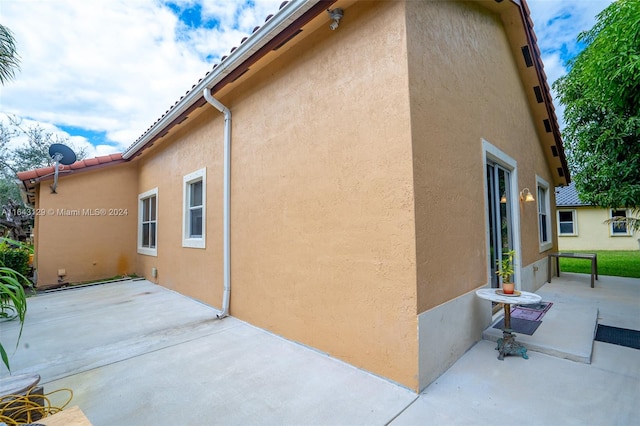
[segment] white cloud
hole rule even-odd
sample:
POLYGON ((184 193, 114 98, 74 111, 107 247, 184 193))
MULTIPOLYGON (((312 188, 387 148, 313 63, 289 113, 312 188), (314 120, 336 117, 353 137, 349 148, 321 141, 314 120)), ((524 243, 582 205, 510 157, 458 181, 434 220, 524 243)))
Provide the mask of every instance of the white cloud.
POLYGON ((278 10, 280 1, 258 0, 253 8, 248 8, 245 1, 205 1, 202 13, 214 13, 224 25, 220 28, 207 29, 199 28, 184 35, 184 27, 173 12, 156 0, 95 0, 89 1, 67 0, 38 1, 32 0, 2 0, 0 22, 13 31, 21 61, 21 68, 15 79, 2 88, 0 111, 55 126, 68 126, 106 133, 108 139, 118 144, 116 148, 108 146, 91 147, 91 151, 99 154, 113 150, 122 151, 136 139, 206 73, 221 56, 225 55, 268 14, 278 10))
MULTIPOLYGON (((90 155, 124 150, 212 68, 213 64, 226 54, 257 26, 262 26, 267 15, 277 12, 283 0, 171 0, 180 7, 201 3, 203 18, 218 22, 214 28, 187 28, 168 7, 157 0, 49 0, 1 0, 0 21, 14 32, 21 61, 21 70, 12 81, 2 88, 0 111, 43 123, 90 149, 90 155), (116 146, 102 145, 95 147, 85 138, 67 134, 59 126, 67 126, 105 133, 116 146)), ((590 28, 595 21, 595 15, 607 6, 612 0, 528 0, 550 84, 566 72, 563 57, 575 52, 575 38, 580 31, 590 28)))

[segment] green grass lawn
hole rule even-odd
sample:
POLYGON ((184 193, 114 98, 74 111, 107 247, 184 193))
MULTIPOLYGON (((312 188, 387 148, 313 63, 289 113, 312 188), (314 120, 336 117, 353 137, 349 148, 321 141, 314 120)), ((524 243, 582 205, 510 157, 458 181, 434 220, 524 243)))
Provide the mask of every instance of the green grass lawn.
MULTIPOLYGON (((640 250, 634 251, 564 251, 567 252, 574 252, 597 253, 598 273, 600 275, 616 276, 636 278, 640 278, 640 250)), ((591 261, 580 259, 560 258, 560 266, 561 272, 570 272, 590 274, 591 261)))

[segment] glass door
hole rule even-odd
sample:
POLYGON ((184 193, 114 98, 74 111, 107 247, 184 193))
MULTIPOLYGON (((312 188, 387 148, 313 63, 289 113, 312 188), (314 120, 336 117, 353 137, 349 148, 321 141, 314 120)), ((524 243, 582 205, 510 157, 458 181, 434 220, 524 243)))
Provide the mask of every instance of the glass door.
POLYGON ((513 227, 511 207, 512 203, 511 196, 511 172, 498 164, 491 162, 487 162, 487 194, 489 221, 489 262, 491 275, 490 280, 492 288, 500 288, 499 278, 496 274, 497 267, 496 262, 502 258, 503 253, 513 249, 513 227))

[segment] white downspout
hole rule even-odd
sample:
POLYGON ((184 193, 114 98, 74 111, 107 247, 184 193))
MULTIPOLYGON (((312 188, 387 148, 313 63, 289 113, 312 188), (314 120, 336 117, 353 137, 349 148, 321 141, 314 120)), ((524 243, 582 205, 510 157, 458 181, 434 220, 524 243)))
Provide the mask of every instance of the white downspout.
POLYGON ((216 316, 221 319, 228 316, 230 295, 230 171, 231 165, 230 161, 231 135, 231 111, 211 95, 210 89, 205 87, 203 91, 203 95, 207 102, 224 114, 224 120, 225 124, 224 131, 224 157, 223 170, 224 177, 223 188, 223 253, 224 287, 222 307, 222 312, 216 316))

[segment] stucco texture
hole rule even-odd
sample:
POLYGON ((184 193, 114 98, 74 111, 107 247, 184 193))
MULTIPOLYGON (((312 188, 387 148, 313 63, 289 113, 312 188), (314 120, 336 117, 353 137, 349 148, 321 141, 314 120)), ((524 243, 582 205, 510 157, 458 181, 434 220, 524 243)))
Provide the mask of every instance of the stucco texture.
MULTIPOLYGON (((417 385, 417 318, 415 312, 415 259, 411 157, 403 2, 376 3, 362 2, 347 9, 349 19, 334 33, 326 25, 305 37, 269 65, 220 98, 232 111, 231 266, 232 287, 230 313, 234 316, 416 389, 417 385)), ((173 131, 140 160, 139 193, 158 186, 158 257, 138 255, 139 272, 149 277, 152 266, 158 268, 158 283, 220 307, 222 294, 222 177, 221 160, 223 116, 207 104, 199 118, 189 120, 189 131, 173 131), (207 166, 207 249, 182 249, 180 245, 182 175, 207 166)))
MULTIPOLYGON (((480 337, 477 328, 468 327, 465 320, 446 322, 455 328, 429 329, 438 318, 455 318, 455 307, 471 307, 471 318, 481 318, 470 292, 488 283, 487 228, 483 139, 517 162, 518 191, 527 186, 535 193, 536 177, 554 182, 539 139, 540 105, 534 113, 517 51, 500 16, 471 2, 414 1, 406 2, 357 2, 345 4, 345 15, 337 32, 313 22, 289 43, 254 66, 251 71, 215 95, 232 111, 231 206, 231 315, 419 391, 480 337), (454 343, 440 336, 463 336, 454 343)), ((158 256, 137 255, 137 272, 161 284, 217 307, 221 306, 223 289, 222 216, 222 176, 223 116, 211 106, 206 104, 134 160, 139 172, 138 194, 158 187, 158 256), (183 176, 206 167, 206 249, 182 248, 183 176)), ((530 268, 547 256, 538 245, 538 218, 535 204, 520 203, 515 227, 520 229, 520 266, 530 268)), ((511 13, 509 22, 520 15, 516 4, 500 8, 511 13)))
POLYGON ((346 11, 348 18, 335 33, 324 26, 281 57, 278 63, 264 69, 233 101, 234 120, 232 236, 233 286, 231 308, 236 316, 416 389, 417 353, 412 185, 403 11, 402 3, 358 3, 346 11))
MULTIPOLYGON (((475 4, 452 2, 407 2, 408 59, 415 194, 415 224, 416 228, 418 313, 430 309, 487 283, 486 220, 485 214, 484 167, 482 159, 482 138, 517 160, 519 187, 536 188, 536 174, 550 181, 550 173, 541 149, 517 67, 513 56, 500 17, 475 4)), ((537 218, 535 205, 521 205, 522 264, 529 264, 545 255, 538 252, 537 235, 537 218)))
POLYGON ((137 173, 136 167, 130 164, 122 164, 66 176, 62 173, 58 182, 57 193, 53 194, 48 186, 53 182, 49 180, 42 181, 39 186, 36 209, 35 250, 35 263, 37 270, 37 286, 42 288, 58 284, 58 269, 65 269, 66 274, 63 278, 64 283, 75 283, 110 278, 116 275, 130 274, 136 271, 135 233, 131 232, 136 226, 137 218, 136 189, 137 173))
POLYGON ((137 264, 138 273, 157 283, 214 306, 221 306, 221 297, 223 289, 222 236, 222 206, 223 176, 222 163, 223 141, 223 117, 214 109, 205 107, 194 113, 188 128, 179 129, 166 136, 138 162, 139 173, 138 194, 157 188, 157 256, 139 254, 137 264), (205 248, 188 248, 182 246, 183 224, 183 177, 203 168, 206 169, 206 209, 205 248), (152 268, 156 268, 157 276, 152 277, 152 268))

